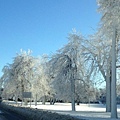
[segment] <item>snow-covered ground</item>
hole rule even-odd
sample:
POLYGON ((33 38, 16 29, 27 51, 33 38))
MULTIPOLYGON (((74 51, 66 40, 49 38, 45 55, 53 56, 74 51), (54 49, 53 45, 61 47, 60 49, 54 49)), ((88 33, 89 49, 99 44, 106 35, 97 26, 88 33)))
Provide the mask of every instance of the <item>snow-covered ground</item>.
MULTIPOLYGON (((74 112, 71 111, 71 104, 69 103, 55 103, 55 105, 49 105, 49 103, 45 104, 47 105, 39 105, 37 106, 33 105, 30 107, 40 109, 49 110, 53 112, 56 112, 62 114, 68 114, 73 116, 77 116, 79 118, 85 118, 91 120, 100 120, 109 119, 114 120, 110 118, 110 115, 112 114, 104 112, 106 111, 106 107, 105 109, 106 106, 102 104, 84 104, 76 105, 76 111, 74 112)), ((117 108, 119 118, 120 116, 120 105, 118 105, 118 110, 117 108)))
MULTIPOLYGON (((112 120, 117 120, 116 119, 112 119, 110 118, 111 114, 110 113, 106 113, 105 105, 101 104, 84 104, 76 105, 76 111, 71 111, 71 104, 69 103, 55 103, 55 105, 51 105, 48 103, 45 104, 47 105, 42 105, 42 103, 38 103, 38 104, 36 107, 33 102, 31 105, 31 108, 41 109, 49 111, 56 112, 62 114, 67 114, 78 117, 79 118, 85 118, 87 120, 107 120, 105 119, 112 120)), ((120 118, 120 105, 118 105, 118 110, 117 108, 118 114, 118 118, 120 118)), ((8 103, 13 104, 13 102, 9 103, 11 102, 8 103)), ((30 105, 26 106, 29 107, 30 107, 30 105)), ((117 119, 118 120, 120 120, 120 119, 117 119)))

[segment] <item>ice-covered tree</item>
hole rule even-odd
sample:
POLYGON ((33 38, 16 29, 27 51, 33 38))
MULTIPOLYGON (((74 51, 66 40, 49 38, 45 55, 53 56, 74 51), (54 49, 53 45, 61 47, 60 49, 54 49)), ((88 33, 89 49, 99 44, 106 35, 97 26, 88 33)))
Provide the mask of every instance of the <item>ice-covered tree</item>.
POLYGON ((1 78, 2 84, 3 88, 4 86, 3 97, 6 98, 6 94, 7 94, 7 98, 10 97, 12 97, 13 96, 15 87, 14 88, 13 82, 14 84, 13 80, 13 76, 11 66, 12 65, 8 64, 5 66, 4 67, 2 70, 3 74, 1 78))
POLYGON ((67 100, 71 101, 70 100, 72 97, 72 110, 75 110, 75 105, 74 107, 75 99, 76 99, 82 95, 79 94, 83 94, 81 91, 82 88, 85 89, 84 85, 85 86, 89 84, 87 84, 91 77, 93 70, 92 62, 90 60, 88 63, 87 59, 85 62, 85 57, 83 52, 84 50, 84 41, 85 39, 79 34, 75 31, 73 33, 69 34, 68 39, 69 40, 68 44, 63 47, 63 48, 59 50, 57 54, 54 55, 50 62, 51 68, 51 74, 53 75, 54 79, 53 84, 56 91, 56 95, 58 99, 67 100), (80 84, 82 86, 80 90, 79 87, 80 84), (77 82, 77 81, 81 81, 82 82, 77 82), (75 95, 76 92, 76 97, 75 95))
POLYGON ((17 56, 13 59, 13 63, 6 67, 5 66, 3 70, 3 74, 2 78, 4 82, 3 81, 4 85, 4 90, 8 89, 5 84, 7 84, 7 86, 10 86, 11 84, 11 87, 9 87, 9 91, 7 92, 10 92, 12 90, 14 94, 16 97, 16 98, 18 97, 22 99, 22 95, 24 91, 25 92, 31 91, 31 83, 33 79, 34 73, 34 69, 36 68, 37 64, 37 59, 32 56, 31 57, 31 52, 29 49, 27 53, 26 51, 21 51, 21 53, 16 55, 17 56))
POLYGON ((101 32, 101 35, 107 37, 105 38, 109 37, 107 38, 112 39, 113 31, 113 27, 115 26, 118 32, 118 37, 119 35, 120 29, 119 31, 120 25, 120 1, 118 0, 97 0, 98 6, 99 7, 98 10, 102 15, 100 23, 100 31, 98 32, 101 32))
MULTIPOLYGON (((87 43, 87 46, 85 47, 85 51, 84 53, 86 57, 89 60, 87 61, 92 60, 94 63, 94 75, 96 76, 98 73, 100 77, 101 76, 102 76, 104 80, 105 80, 107 84, 106 85, 107 88, 110 87, 110 82, 111 66, 111 44, 110 44, 111 42, 110 41, 106 41, 102 39, 101 38, 100 36, 96 34, 96 35, 91 37, 87 43)), ((110 97, 110 91, 107 92, 108 97, 110 97)), ((109 103, 111 102, 109 101, 108 101, 109 103)), ((109 107, 111 106, 106 106, 109 107)), ((108 107, 107 109, 109 109, 108 107)))
POLYGON ((26 51, 21 50, 21 53, 17 54, 15 58, 14 56, 13 63, 11 64, 6 65, 3 69, 3 74, 1 78, 1 82, 4 87, 3 96, 7 96, 13 98, 11 97, 15 96, 17 100, 18 96, 21 100, 22 98, 23 92, 32 92, 33 99, 36 100, 43 98, 41 97, 45 98, 45 96, 47 96, 51 97, 53 93, 54 93, 50 84, 51 84, 51 80, 49 77, 47 65, 47 57, 45 57, 45 56, 41 58, 37 57, 33 57, 30 50, 26 51))
POLYGON ((108 63, 106 67, 107 69, 106 73, 104 70, 106 70, 102 68, 103 70, 102 74, 104 74, 103 77, 105 78, 106 82, 106 103, 107 103, 106 107, 106 111, 110 111, 110 100, 111 102, 110 97, 111 97, 110 92, 111 87, 110 82, 111 84, 110 80, 111 76, 111 50, 112 44, 113 32, 114 28, 115 28, 117 32, 116 39, 117 45, 116 43, 117 49, 117 61, 119 61, 119 49, 120 51, 119 42, 120 26, 120 1, 118 0, 97 0, 99 6, 98 10, 102 15, 102 17, 100 23, 100 27, 97 34, 95 35, 99 36, 100 39, 104 41, 103 43, 107 45, 106 50, 107 48, 106 55, 107 53, 107 57, 106 59, 107 63, 108 63))
POLYGON ((36 100, 39 100, 43 98, 43 102, 45 105, 45 99, 47 95, 48 97, 51 89, 50 84, 50 78, 48 77, 47 70, 48 69, 47 66, 47 60, 48 62, 47 57, 43 56, 42 58, 39 58, 39 61, 37 66, 35 70, 34 71, 34 80, 32 84, 32 88, 33 96, 36 100))

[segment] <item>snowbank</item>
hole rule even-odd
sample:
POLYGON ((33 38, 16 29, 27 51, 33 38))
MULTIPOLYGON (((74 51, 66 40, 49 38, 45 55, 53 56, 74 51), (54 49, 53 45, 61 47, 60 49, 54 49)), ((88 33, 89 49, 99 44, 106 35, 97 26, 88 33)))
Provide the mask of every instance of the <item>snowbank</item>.
POLYGON ((30 108, 20 107, 16 106, 18 107, 12 105, 8 105, 4 103, 1 103, 1 107, 2 107, 7 110, 9 110, 25 117, 26 119, 27 120, 82 120, 84 119, 80 119, 67 115, 63 115, 56 113, 54 113, 50 112, 37 109, 30 108))

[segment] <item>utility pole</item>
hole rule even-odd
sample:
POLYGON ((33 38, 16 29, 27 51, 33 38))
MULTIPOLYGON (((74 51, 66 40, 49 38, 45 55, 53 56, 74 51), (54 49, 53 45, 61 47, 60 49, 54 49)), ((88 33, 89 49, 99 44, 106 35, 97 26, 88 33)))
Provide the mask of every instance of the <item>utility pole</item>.
POLYGON ((111 89, 111 118, 117 118, 117 110, 116 95, 116 28, 114 25, 113 32, 112 47, 112 74, 111 89))

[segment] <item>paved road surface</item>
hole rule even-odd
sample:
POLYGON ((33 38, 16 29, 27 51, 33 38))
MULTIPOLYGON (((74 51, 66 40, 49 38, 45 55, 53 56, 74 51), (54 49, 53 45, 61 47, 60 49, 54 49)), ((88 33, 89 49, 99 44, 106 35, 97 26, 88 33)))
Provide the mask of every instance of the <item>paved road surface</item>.
POLYGON ((0 107, 0 120, 27 120, 25 118, 19 115, 9 111, 7 111, 0 107))
POLYGON ((3 113, 0 109, 0 120, 6 120, 4 116, 2 115, 3 113))

